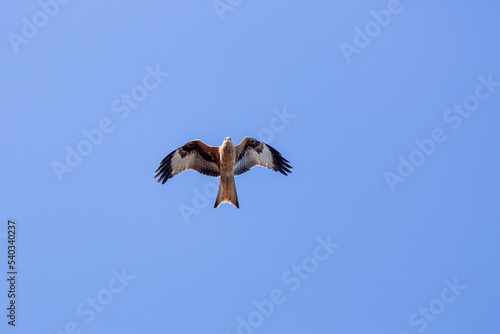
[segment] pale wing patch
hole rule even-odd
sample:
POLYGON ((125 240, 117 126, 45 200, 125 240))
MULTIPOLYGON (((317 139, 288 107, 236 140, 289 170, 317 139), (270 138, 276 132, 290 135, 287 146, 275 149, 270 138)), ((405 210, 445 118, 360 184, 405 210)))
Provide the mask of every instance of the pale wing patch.
POLYGON ((255 166, 260 166, 268 168, 286 175, 291 172, 292 167, 290 166, 289 161, 282 157, 280 153, 270 146, 254 139, 246 137, 239 145, 240 158, 235 167, 234 175, 240 175, 248 171, 255 166))
POLYGON ((207 145, 203 144, 205 148, 199 145, 197 141, 193 141, 172 152, 164 158, 157 170, 155 172, 155 178, 159 178, 157 182, 165 183, 170 178, 186 170, 194 170, 202 174, 216 177, 220 176, 219 165, 215 162, 216 156, 212 156, 205 151, 207 145), (212 161, 205 160, 207 159, 212 159, 212 161))

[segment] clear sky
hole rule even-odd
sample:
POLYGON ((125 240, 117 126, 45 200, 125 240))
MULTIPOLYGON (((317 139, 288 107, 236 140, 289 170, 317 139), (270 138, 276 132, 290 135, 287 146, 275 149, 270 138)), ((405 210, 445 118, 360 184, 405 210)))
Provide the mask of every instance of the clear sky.
POLYGON ((500 264, 500 130, 500 3, 496 1, 290 1, 104 1, 32 0, 0 4, 0 144, 2 158, 0 184, 0 333, 396 333, 499 333, 500 264), (295 169, 288 177, 260 167, 236 178, 240 209, 225 204, 213 211, 218 180, 189 170, 161 185, 153 179, 153 172, 165 155, 194 138, 218 147, 228 135, 237 143, 247 135, 265 141, 282 153, 295 169), (7 229, 8 218, 16 222, 15 330, 7 321, 8 306, 7 229))

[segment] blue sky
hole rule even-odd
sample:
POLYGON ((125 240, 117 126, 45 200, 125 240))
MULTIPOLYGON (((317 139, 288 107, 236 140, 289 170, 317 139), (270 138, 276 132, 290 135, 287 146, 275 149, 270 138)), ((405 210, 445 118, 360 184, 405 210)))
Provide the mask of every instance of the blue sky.
POLYGON ((7 324, 7 280, 0 282, 1 333, 359 333, 498 333, 500 204, 499 149, 500 70, 498 59, 500 40, 500 5, 496 1, 440 3, 425 1, 270 1, 153 1, 145 3, 43 0, 1 4, 0 144, 2 156, 0 187, 0 259, 3 277, 7 277, 7 221, 12 218, 17 223, 16 329, 7 324), (186 171, 161 186, 153 180, 153 171, 169 152, 195 138, 217 146, 229 135, 237 143, 247 135, 266 141, 283 154, 295 169, 288 177, 260 167, 236 178, 240 210, 226 204, 213 211, 217 179, 186 171))

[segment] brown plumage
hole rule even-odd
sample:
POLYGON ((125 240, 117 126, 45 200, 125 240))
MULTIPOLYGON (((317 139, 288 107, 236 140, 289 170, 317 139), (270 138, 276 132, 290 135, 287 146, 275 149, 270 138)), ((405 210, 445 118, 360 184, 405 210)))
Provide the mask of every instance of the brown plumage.
POLYGON ((194 170, 205 175, 221 178, 218 192, 214 208, 215 209, 222 203, 227 202, 233 204, 237 209, 239 206, 235 184, 234 177, 243 174, 255 166, 260 166, 268 168, 286 175, 290 173, 292 168, 289 163, 280 153, 270 146, 255 139, 246 136, 238 146, 233 145, 231 138, 227 137, 220 147, 209 146, 198 140, 191 141, 172 152, 163 159, 155 173, 155 177, 163 184, 169 179, 181 172, 190 169, 194 170))

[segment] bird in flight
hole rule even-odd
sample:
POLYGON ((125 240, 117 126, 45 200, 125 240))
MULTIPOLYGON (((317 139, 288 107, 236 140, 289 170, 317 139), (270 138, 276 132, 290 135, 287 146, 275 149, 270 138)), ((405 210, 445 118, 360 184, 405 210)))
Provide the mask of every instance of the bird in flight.
POLYGON ((286 175, 293 169, 289 163, 279 152, 269 145, 250 137, 246 137, 235 147, 230 137, 226 137, 220 147, 207 145, 199 140, 193 140, 178 148, 166 156, 161 162, 155 173, 154 178, 158 178, 158 182, 164 183, 169 179, 183 171, 190 169, 194 170, 202 174, 214 177, 220 177, 219 187, 214 209, 218 208, 221 203, 227 202, 239 209, 239 205, 236 190, 234 177, 242 174, 248 171, 255 166, 262 166, 286 175))

